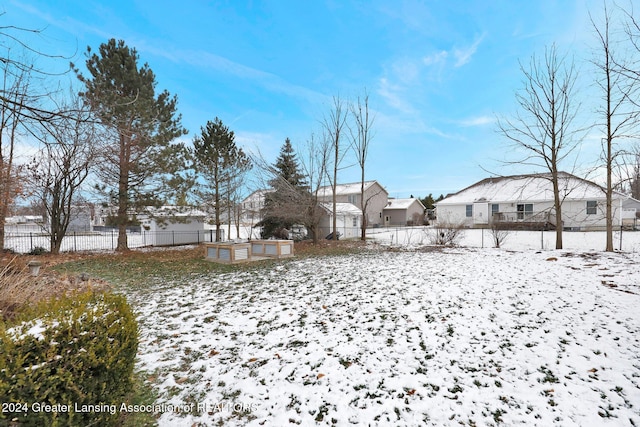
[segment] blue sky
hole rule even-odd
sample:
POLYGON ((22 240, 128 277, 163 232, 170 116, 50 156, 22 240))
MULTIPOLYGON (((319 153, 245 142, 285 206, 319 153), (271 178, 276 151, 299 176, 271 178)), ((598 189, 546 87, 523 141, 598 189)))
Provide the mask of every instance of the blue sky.
MULTIPOLYGON (((110 38, 123 39, 155 72, 159 89, 178 95, 178 107, 191 139, 207 121, 218 117, 236 133, 236 142, 252 151, 257 147, 272 163, 287 136, 300 151, 312 133, 321 134, 321 120, 331 109, 333 95, 348 100, 368 90, 375 118, 366 179, 377 179, 395 198, 455 192, 489 175, 486 170, 509 174, 499 161, 507 155, 506 142, 496 131, 495 117, 514 114, 516 106, 514 94, 523 85, 519 62, 528 63, 532 54, 543 55, 545 46, 555 42, 562 51, 571 52, 579 65, 590 59, 590 46, 593 42, 588 12, 601 16, 601 1, 572 0, 378 1, 325 0, 321 1, 173 1, 9 0, 0 5, 1 24, 42 29, 42 34, 25 36, 32 47, 69 58, 45 65, 55 71, 64 71, 71 60, 83 69, 87 45, 95 50, 110 38)), ((356 166, 341 173, 340 182, 356 182, 360 177, 356 166)), ((595 160, 588 152, 584 162, 595 160)), ((536 172, 525 168, 517 172, 536 172)), ((60 78, 74 80, 71 75, 60 78)))

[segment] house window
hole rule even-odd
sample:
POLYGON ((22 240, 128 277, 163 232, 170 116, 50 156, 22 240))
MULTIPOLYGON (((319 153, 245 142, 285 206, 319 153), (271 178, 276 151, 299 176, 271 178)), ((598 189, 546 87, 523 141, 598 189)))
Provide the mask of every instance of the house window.
POLYGON ((473 205, 469 204, 470 205, 466 205, 466 217, 472 217, 473 213, 473 205))
POLYGON ((353 217, 352 221, 352 225, 353 227, 357 227, 357 217, 353 217))
POLYGON ((358 203, 358 195, 348 195, 348 203, 350 203, 354 205, 357 205, 358 203))
POLYGON ((597 212, 597 201, 587 201, 586 204, 586 214, 589 215, 595 215, 597 212))
POLYGON ((491 206, 491 210, 492 216, 495 216, 495 214, 499 213, 499 204, 492 204, 491 206))
POLYGON ((517 216, 518 220, 523 220, 532 216, 533 212, 533 204, 518 204, 517 207, 517 216))

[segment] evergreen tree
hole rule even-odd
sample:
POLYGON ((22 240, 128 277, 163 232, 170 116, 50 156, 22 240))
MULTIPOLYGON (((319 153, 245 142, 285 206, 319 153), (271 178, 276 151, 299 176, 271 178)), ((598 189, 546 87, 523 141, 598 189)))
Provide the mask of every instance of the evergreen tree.
POLYGON ((181 117, 177 112, 177 98, 166 91, 156 94, 155 76, 147 63, 139 67, 139 57, 137 51, 126 46, 125 41, 112 39, 100 45, 97 55, 88 46, 86 66, 90 76, 86 77, 72 64, 78 78, 85 86, 85 91, 80 93, 105 128, 107 136, 101 140, 99 151, 102 157, 98 174, 104 184, 101 188, 118 204, 116 221, 119 229, 117 250, 128 250, 126 228, 129 221, 129 215, 146 207, 163 203, 162 196, 168 197, 169 181, 176 182, 175 176, 185 169, 185 147, 179 143, 173 143, 174 139, 186 133, 180 123, 181 117))
POLYGON ((265 196, 265 206, 263 210, 263 220, 256 225, 262 226, 262 238, 268 238, 273 236, 280 237, 286 237, 282 230, 289 229, 295 224, 303 223, 306 215, 306 199, 309 195, 307 180, 303 173, 289 138, 287 138, 272 169, 274 177, 270 181, 273 191, 265 196))
POLYGON ((434 209, 435 206, 434 205, 435 201, 432 195, 432 193, 429 193, 429 195, 421 200, 426 209, 434 209))
POLYGON ((208 121, 205 127, 201 128, 201 135, 195 138, 193 142, 193 155, 195 163, 195 169, 199 177, 204 178, 204 182, 200 183, 196 192, 200 203, 213 211, 216 228, 216 241, 221 241, 221 229, 222 221, 221 214, 228 209, 234 190, 233 186, 236 181, 236 177, 239 171, 245 172, 250 167, 248 157, 235 143, 235 135, 217 116, 213 122, 208 121))
POLYGON ((286 138, 284 145, 282 146, 278 157, 274 166, 277 174, 276 180, 281 179, 293 187, 303 188, 307 185, 305 177, 301 172, 301 168, 289 138, 286 138))

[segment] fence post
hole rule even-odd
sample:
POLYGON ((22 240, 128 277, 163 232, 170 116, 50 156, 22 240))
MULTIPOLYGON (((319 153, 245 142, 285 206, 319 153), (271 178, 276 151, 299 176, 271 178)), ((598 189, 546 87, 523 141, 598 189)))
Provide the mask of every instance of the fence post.
POLYGON ((619 250, 622 251, 622 237, 623 231, 623 227, 621 224, 620 229, 620 235, 619 250))
POLYGON ((76 235, 76 231, 73 232, 74 248, 74 252, 77 252, 77 248, 76 235))
POLYGON ((112 250, 114 250, 115 249, 114 244, 114 231, 112 228, 111 232, 111 236, 112 250))

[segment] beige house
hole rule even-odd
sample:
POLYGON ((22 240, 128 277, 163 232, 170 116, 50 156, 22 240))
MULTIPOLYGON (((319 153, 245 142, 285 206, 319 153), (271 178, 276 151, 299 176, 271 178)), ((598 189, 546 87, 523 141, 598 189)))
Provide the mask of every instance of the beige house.
POLYGON ((424 217, 426 209, 420 200, 416 198, 399 198, 395 199, 389 199, 387 204, 383 210, 384 224, 386 226, 397 226, 418 225, 422 225, 424 221, 424 217))
MULTIPOLYGON (((383 211, 387 204, 388 200, 388 193, 377 181, 373 180, 364 182, 364 205, 361 199, 361 182, 356 183, 342 184, 336 186, 336 203, 350 203, 361 211, 366 211, 366 216, 365 220, 368 227, 384 225, 383 211)), ((318 198, 320 202, 332 203, 332 190, 331 186, 325 186, 318 189, 318 198)))

